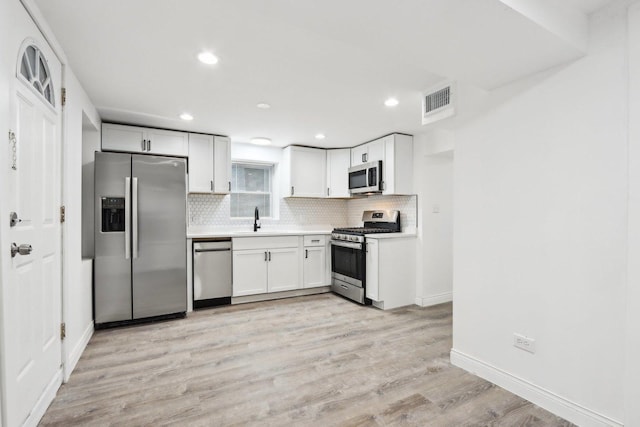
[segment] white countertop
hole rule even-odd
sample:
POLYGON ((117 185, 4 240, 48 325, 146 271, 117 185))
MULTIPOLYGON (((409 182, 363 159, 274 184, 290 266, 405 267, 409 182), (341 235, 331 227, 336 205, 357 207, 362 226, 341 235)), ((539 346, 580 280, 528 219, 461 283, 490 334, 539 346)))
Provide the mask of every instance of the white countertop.
POLYGON ((409 230, 398 233, 384 233, 366 234, 365 236, 366 238, 385 239, 409 238, 415 238, 417 235, 415 230, 409 230))
POLYGON ((187 238, 206 238, 229 237, 233 238, 248 237, 261 237, 291 235, 289 236, 310 235, 327 235, 331 234, 332 228, 328 228, 298 229, 289 229, 271 228, 259 229, 256 233, 251 229, 228 229, 208 227, 190 227, 187 231, 187 238))
MULTIPOLYGON (((208 227, 203 227, 189 227, 187 231, 187 238, 216 238, 223 237, 238 238, 242 237, 279 236, 288 235, 292 236, 307 235, 331 235, 332 227, 321 226, 316 228, 303 229, 269 228, 260 229, 254 233, 251 229, 208 227)), ((413 229, 404 231, 400 233, 383 233, 366 235, 366 237, 380 239, 407 238, 416 237, 416 231, 413 229)))

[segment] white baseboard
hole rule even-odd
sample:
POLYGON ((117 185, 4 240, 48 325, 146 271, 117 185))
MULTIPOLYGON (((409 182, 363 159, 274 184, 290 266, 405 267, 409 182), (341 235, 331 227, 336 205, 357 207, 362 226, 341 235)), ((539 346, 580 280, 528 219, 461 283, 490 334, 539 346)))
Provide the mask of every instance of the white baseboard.
POLYGON ((55 397, 59 388, 62 383, 62 369, 59 369, 56 373, 39 398, 28 417, 24 422, 23 427, 36 427, 39 423, 51 403, 55 397))
POLYGON ((468 371, 501 387, 577 425, 587 427, 617 426, 622 427, 623 423, 591 410, 575 402, 569 400, 539 386, 452 348, 450 356, 452 364, 468 371))
POLYGON ((64 364, 64 375, 63 380, 65 383, 68 381, 71 374, 75 368, 80 358, 86 347, 94 332, 94 325, 92 320, 87 326, 80 339, 75 346, 68 356, 64 364))
POLYGON ((446 293, 436 294, 431 296, 425 297, 416 297, 415 304, 422 307, 426 307, 440 304, 453 301, 453 297, 452 292, 444 292, 446 293))

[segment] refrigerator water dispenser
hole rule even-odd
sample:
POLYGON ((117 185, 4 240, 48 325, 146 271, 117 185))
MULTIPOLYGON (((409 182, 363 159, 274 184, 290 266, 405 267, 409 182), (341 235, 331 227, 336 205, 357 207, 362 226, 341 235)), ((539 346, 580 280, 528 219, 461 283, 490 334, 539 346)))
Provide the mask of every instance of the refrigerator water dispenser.
POLYGON ((125 232, 125 198, 121 197, 101 197, 102 223, 101 232, 125 232))

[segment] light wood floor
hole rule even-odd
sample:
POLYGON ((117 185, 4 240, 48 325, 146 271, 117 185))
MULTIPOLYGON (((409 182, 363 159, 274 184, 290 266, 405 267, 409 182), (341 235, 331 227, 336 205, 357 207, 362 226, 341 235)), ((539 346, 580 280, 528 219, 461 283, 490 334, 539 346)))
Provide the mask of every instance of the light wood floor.
POLYGON ((61 387, 55 400, 43 418, 41 425, 85 425, 278 426, 372 426, 381 425, 454 426, 567 426, 571 424, 496 386, 450 365, 452 307, 448 304, 429 308, 409 307, 386 312, 357 305, 331 294, 232 306, 195 312, 185 319, 96 332, 67 384, 61 387))

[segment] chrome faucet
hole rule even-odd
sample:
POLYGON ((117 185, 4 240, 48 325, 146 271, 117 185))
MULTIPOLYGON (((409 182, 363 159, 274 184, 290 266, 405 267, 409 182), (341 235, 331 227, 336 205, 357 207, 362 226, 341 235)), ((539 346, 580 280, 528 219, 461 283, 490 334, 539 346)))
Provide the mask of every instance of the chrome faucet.
POLYGON ((257 206, 255 207, 254 216, 254 220, 253 231, 256 232, 261 226, 259 223, 259 211, 257 206))

